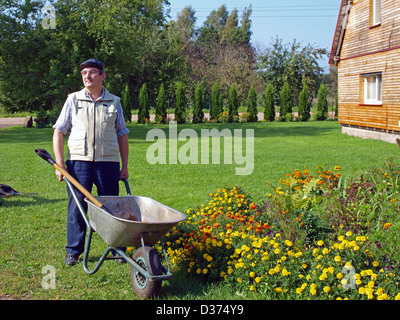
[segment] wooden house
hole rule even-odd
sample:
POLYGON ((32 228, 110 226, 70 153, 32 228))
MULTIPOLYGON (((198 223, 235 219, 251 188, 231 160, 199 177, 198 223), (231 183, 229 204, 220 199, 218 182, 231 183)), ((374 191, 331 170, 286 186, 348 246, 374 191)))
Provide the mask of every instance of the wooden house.
POLYGON ((341 4, 329 61, 331 66, 336 66, 338 71, 338 119, 344 133, 360 137, 381 139, 390 142, 395 142, 395 139, 400 137, 400 0, 342 0, 341 4))

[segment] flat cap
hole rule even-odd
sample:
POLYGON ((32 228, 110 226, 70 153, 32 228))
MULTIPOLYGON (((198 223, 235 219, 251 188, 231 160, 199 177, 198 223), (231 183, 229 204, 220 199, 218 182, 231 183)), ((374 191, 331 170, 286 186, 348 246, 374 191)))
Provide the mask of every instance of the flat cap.
POLYGON ((81 70, 88 67, 92 67, 97 68, 103 70, 105 66, 104 63, 96 59, 92 58, 89 59, 80 64, 80 68, 81 70))

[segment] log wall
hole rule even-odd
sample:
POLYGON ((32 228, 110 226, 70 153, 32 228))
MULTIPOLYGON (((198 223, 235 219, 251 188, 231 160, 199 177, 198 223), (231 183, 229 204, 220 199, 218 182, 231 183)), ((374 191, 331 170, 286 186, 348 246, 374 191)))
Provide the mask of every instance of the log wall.
POLYGON ((355 0, 351 10, 338 65, 339 93, 339 122, 343 125, 372 128, 388 132, 393 131, 400 132, 400 109, 400 0, 381 0, 381 23, 377 25, 371 25, 372 21, 372 0, 355 0), (362 74, 382 73, 382 105, 370 105, 364 104, 364 87, 362 74))

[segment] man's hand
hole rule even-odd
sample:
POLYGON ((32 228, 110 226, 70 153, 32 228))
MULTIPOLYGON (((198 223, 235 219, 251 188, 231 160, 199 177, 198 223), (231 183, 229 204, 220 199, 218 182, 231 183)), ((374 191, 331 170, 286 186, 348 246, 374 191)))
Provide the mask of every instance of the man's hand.
MULTIPOLYGON (((53 139, 53 148, 57 164, 62 168, 66 170, 66 168, 64 162, 64 134, 60 131, 57 129, 54 130, 53 139)), ((64 179, 63 175, 57 170, 55 172, 57 176, 59 181, 63 181, 64 179)))
POLYGON ((129 178, 129 173, 127 169, 128 168, 122 168, 120 172, 120 180, 123 180, 124 178, 127 179, 129 178))
MULTIPOLYGON (((57 177, 60 182, 64 180, 64 177, 56 168, 55 172, 57 177)), ((60 167, 61 167, 65 170, 67 171, 66 167, 64 166, 66 165, 60 165, 59 163, 60 167)))

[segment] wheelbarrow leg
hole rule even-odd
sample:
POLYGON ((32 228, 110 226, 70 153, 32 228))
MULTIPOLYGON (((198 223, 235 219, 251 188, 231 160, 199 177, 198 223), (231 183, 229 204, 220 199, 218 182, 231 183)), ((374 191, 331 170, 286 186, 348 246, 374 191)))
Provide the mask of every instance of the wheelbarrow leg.
POLYGON ((88 228, 87 240, 86 240, 84 256, 83 261, 83 267, 86 273, 90 275, 96 273, 99 269, 105 260, 110 251, 113 249, 115 250, 115 248, 110 246, 107 247, 103 254, 98 261, 94 269, 90 270, 87 265, 88 261, 89 254, 91 241, 92 235, 93 232, 91 228, 88 228))

